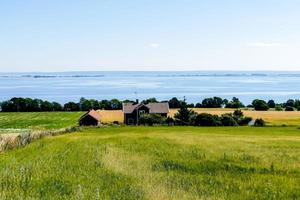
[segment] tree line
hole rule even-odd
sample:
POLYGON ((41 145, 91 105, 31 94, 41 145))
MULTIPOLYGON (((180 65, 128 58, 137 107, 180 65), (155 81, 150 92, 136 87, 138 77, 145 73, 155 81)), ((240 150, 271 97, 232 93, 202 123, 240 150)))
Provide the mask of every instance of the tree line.
MULTIPOLYGON (((122 109, 122 103, 126 103, 130 102, 134 103, 134 101, 126 100, 122 101, 117 99, 105 100, 100 100, 81 98, 79 102, 70 102, 63 104, 56 102, 51 102, 46 100, 27 98, 15 97, 6 101, 0 102, 0 110, 3 112, 39 112, 62 111, 87 111, 91 109, 119 110, 122 109)), ((169 100, 163 102, 168 102, 170 108, 180 108, 183 106, 190 108, 233 108, 237 109, 246 107, 261 111, 266 110, 273 109, 278 111, 282 110, 291 111, 296 110, 300 110, 300 100, 295 100, 291 99, 284 103, 277 103, 273 100, 269 100, 268 102, 259 99, 255 99, 250 105, 246 106, 241 102, 238 98, 234 97, 230 100, 218 97, 206 98, 200 102, 195 104, 192 103, 188 104, 185 100, 181 100, 175 97, 169 100)), ((160 102, 155 98, 148 98, 150 99, 143 100, 142 103, 151 103, 160 102)))

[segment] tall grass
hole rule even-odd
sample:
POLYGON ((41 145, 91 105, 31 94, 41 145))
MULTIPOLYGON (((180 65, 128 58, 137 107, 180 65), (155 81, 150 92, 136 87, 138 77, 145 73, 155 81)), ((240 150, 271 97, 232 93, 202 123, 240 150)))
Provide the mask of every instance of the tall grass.
POLYGON ((54 130, 44 130, 36 131, 28 130, 20 131, 17 133, 0 134, 0 152, 17 148, 28 144, 35 140, 39 139, 46 136, 53 136, 68 133, 74 132, 79 130, 79 127, 69 127, 71 128, 66 128, 54 130))
POLYGON ((0 155, 0 199, 300 199, 300 130, 292 127, 269 127, 265 128, 231 127, 202 128, 192 127, 109 127, 107 128, 88 128, 76 133, 44 138, 36 141, 23 148, 6 152, 0 155))

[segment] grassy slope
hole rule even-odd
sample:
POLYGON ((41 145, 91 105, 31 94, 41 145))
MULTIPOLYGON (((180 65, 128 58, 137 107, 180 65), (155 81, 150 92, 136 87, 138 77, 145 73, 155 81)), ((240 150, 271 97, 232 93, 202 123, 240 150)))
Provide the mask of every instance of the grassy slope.
POLYGON ((122 127, 120 128, 98 128, 86 129, 82 132, 54 137, 49 137, 35 142, 21 149, 11 151, 0 155, 0 198, 14 199, 18 197, 56 199, 183 199, 299 199, 300 195, 300 130, 296 128, 253 128, 245 127, 225 128, 167 127, 122 127))
POLYGON ((77 124, 79 117, 84 113, 82 112, 37 112, 35 113, 0 113, 0 129, 57 129, 77 125, 77 124))

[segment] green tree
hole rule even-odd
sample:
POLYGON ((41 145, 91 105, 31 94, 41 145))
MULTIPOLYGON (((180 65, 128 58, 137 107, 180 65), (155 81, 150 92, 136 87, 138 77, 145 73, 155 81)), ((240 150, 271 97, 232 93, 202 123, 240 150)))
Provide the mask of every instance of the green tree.
POLYGON ((145 104, 152 103, 157 103, 159 102, 155 99, 157 98, 152 97, 154 98, 150 98, 142 101, 141 103, 145 104))
POLYGON ((53 107, 53 111, 63 111, 63 109, 62 105, 57 102, 52 102, 53 107))
POLYGON ((92 109, 92 105, 90 101, 89 100, 82 97, 81 99, 80 97, 79 106, 81 111, 88 111, 92 109))
POLYGON ((171 108, 181 108, 182 104, 186 103, 185 102, 177 99, 178 98, 174 97, 168 101, 170 109, 171 108))
POLYGON ((80 108, 78 104, 74 102, 69 102, 65 104, 64 105, 64 110, 67 111, 80 111, 80 108))
POLYGON ((223 99, 219 97, 214 97, 212 98, 207 98, 203 100, 201 105, 203 105, 200 107, 207 108, 219 108, 223 107, 223 103, 224 103, 223 99))
POLYGON ((51 103, 48 101, 43 101, 41 104, 41 110, 46 112, 53 111, 53 107, 52 103, 51 103))
POLYGON ((291 99, 290 99, 285 103, 285 107, 290 106, 291 107, 295 107, 295 100, 291 99))
POLYGON ((257 99, 255 99, 252 103, 253 106, 255 110, 260 111, 267 111, 269 108, 268 104, 263 100, 257 99))
POLYGON ((276 105, 274 100, 269 100, 267 104, 268 104, 269 108, 275 108, 276 105))
POLYGON ((239 101, 241 100, 237 99, 239 98, 233 97, 231 101, 227 102, 226 106, 224 107, 229 108, 240 108, 245 107, 243 103, 239 101))
POLYGON ((188 108, 185 102, 181 105, 181 106, 177 113, 174 116, 176 124, 185 126, 190 125, 192 125, 193 118, 197 115, 193 110, 189 109, 188 108))
POLYGON ((114 110, 118 110, 122 109, 122 102, 117 99, 114 99, 110 100, 110 109, 114 110))

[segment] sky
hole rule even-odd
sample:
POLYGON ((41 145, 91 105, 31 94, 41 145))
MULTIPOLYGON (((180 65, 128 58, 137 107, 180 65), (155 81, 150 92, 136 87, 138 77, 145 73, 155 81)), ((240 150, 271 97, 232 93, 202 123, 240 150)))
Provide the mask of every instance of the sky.
POLYGON ((179 0, 52 0, 0 0, 0 72, 20 72, 73 71, 136 70, 140 71, 153 70, 283 70, 300 70, 300 0, 179 0))

